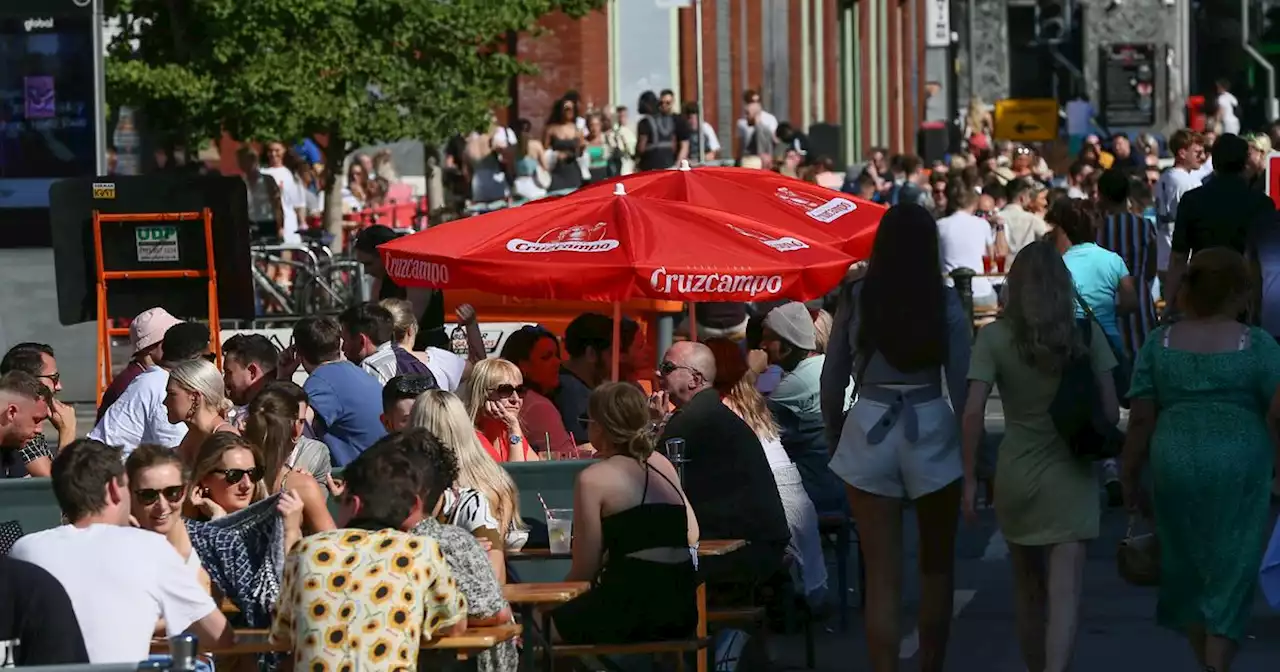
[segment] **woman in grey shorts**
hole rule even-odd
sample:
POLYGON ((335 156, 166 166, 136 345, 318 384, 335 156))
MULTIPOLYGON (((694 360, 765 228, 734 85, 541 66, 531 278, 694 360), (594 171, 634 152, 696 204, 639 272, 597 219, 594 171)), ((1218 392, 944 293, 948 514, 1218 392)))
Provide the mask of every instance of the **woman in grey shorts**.
POLYGON ((952 612, 954 556, 962 477, 957 417, 942 390, 944 373, 952 402, 963 408, 972 329, 954 288, 945 287, 939 258, 937 223, 922 206, 906 204, 892 207, 881 220, 865 279, 844 288, 834 321, 822 376, 822 408, 830 445, 836 448, 829 467, 844 481, 864 552, 867 576, 866 626, 871 669, 878 672, 898 669, 902 575, 902 511, 905 499, 914 502, 920 533, 921 606, 919 620, 921 671, 942 671, 952 612), (846 414, 850 375, 857 377, 858 397, 846 414))

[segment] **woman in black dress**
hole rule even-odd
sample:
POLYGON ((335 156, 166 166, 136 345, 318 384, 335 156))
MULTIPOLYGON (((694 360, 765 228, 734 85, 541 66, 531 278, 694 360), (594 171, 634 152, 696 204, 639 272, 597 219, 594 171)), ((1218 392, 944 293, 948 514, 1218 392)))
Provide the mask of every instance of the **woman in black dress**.
POLYGON ((554 637, 570 643, 624 643, 688 638, 695 633, 697 621, 695 568, 690 550, 698 540, 697 520, 684 495, 675 468, 663 455, 653 452, 649 431, 649 410, 647 396, 632 384, 614 382, 602 385, 593 392, 588 403, 588 434, 600 460, 580 473, 575 490, 575 507, 573 516, 572 567, 565 581, 593 581, 592 590, 552 612, 554 637))

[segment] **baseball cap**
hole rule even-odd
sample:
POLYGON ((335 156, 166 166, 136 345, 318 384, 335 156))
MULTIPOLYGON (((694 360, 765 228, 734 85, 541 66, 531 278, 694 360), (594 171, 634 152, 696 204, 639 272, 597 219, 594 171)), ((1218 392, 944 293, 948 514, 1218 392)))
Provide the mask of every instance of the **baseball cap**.
POLYGON ((134 353, 140 352, 162 342, 165 334, 171 327, 182 322, 173 316, 162 307, 156 307, 147 310, 136 316, 130 325, 130 338, 134 353))
POLYGON ((766 315, 764 322, 764 326, 772 331, 785 341, 797 348, 811 351, 816 350, 816 331, 812 317, 807 307, 803 303, 792 301, 775 308, 766 315))

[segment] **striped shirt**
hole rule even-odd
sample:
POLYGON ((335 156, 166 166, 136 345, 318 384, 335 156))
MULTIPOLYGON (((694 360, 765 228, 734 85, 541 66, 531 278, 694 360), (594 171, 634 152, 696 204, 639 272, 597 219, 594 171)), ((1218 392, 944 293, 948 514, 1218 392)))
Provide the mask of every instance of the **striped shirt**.
POLYGON ((1156 266, 1157 244, 1157 230, 1155 224, 1139 215, 1127 212, 1119 213, 1107 213, 1097 235, 1097 244, 1119 255, 1124 261, 1134 278, 1138 296, 1138 309, 1133 313, 1119 316, 1117 321, 1128 357, 1131 362, 1144 342, 1148 333, 1157 326, 1157 314, 1151 290, 1151 275, 1156 266))

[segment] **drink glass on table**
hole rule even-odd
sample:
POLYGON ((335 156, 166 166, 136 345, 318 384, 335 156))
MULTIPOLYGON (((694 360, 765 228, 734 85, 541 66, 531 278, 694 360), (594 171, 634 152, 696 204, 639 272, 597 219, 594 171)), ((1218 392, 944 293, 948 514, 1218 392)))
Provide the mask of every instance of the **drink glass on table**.
POLYGON ((554 554, 565 554, 571 552, 573 509, 547 509, 547 522, 550 552, 554 554))
POLYGON ((671 438, 666 441, 664 445, 664 454, 677 470, 678 474, 682 481, 683 475, 683 466, 687 461, 685 457, 685 440, 682 438, 671 438))

